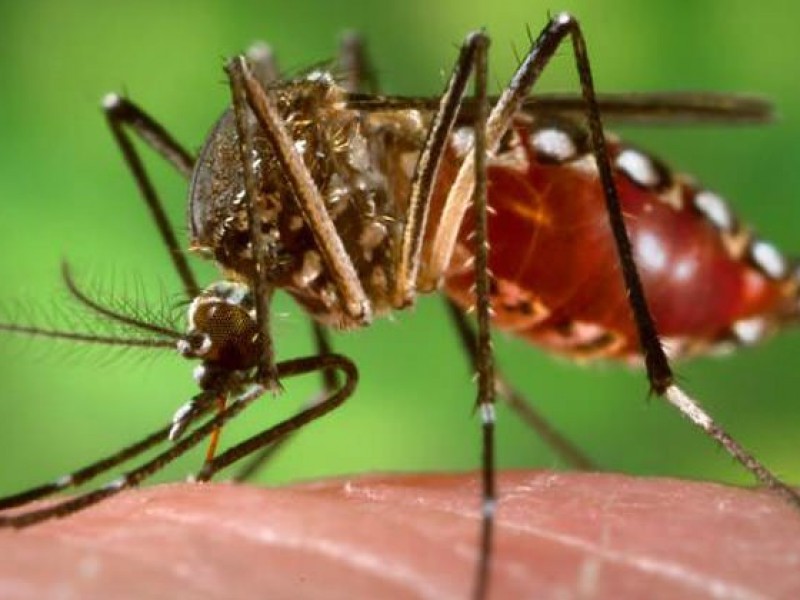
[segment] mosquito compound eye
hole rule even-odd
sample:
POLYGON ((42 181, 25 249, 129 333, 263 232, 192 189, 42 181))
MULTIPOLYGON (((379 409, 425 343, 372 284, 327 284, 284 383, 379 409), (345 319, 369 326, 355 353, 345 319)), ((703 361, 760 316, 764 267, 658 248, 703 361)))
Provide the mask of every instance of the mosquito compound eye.
POLYGON ((248 310, 227 300, 200 295, 192 304, 189 315, 189 331, 179 345, 179 350, 185 357, 202 359, 206 362, 232 370, 243 370, 252 367, 257 355, 258 330, 255 320, 248 310))
POLYGON ((240 307, 224 302, 209 302, 200 307, 195 314, 195 326, 209 336, 214 346, 228 339, 237 339, 247 332, 253 322, 248 313, 240 307))
POLYGON ((210 302, 199 309, 195 316, 195 327, 207 335, 211 342, 210 347, 205 358, 209 362, 223 363, 227 368, 242 369, 252 367, 253 360, 257 353, 255 343, 257 336, 257 329, 256 324, 247 311, 238 306, 223 302, 210 302))

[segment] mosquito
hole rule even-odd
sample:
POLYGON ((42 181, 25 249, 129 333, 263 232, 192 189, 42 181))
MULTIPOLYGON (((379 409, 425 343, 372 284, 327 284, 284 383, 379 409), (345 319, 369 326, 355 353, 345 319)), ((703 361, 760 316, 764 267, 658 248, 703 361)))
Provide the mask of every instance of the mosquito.
POLYGON ((800 497, 740 445, 676 382, 668 360, 753 343, 797 319, 799 278, 795 267, 774 247, 743 226, 720 196, 604 131, 600 115, 669 120, 765 121, 770 107, 754 98, 702 94, 597 96, 579 22, 566 13, 548 21, 499 98, 487 96, 488 35, 481 31, 467 35, 442 96, 435 99, 377 96, 367 58, 355 38, 346 43, 339 64, 343 80, 320 68, 292 80, 281 80, 270 56, 260 47, 225 64, 233 104, 217 122, 196 159, 132 101, 112 94, 103 101, 108 123, 165 244, 189 302, 186 332, 156 325, 106 306, 83 291, 65 264, 62 276, 73 298, 100 317, 147 335, 146 341, 9 323, 0 326, 5 331, 105 344, 176 347, 182 356, 201 361, 193 373, 200 390, 162 429, 104 459, 53 482, 0 500, 5 510, 85 482, 169 438, 172 443, 162 453, 102 487, 48 506, 0 516, 0 526, 20 527, 71 514, 135 485, 203 440, 210 440, 206 459, 196 478, 207 481, 222 469, 252 455, 258 463, 293 432, 341 405, 356 390, 356 365, 331 350, 327 329, 358 329, 391 312, 411 306, 420 294, 442 290, 477 379, 475 405, 481 417, 481 538, 473 590, 477 599, 488 594, 496 498, 494 446, 495 394, 504 399, 574 465, 587 468, 592 462, 541 419, 502 375, 493 358, 490 330, 494 327, 574 358, 604 358, 643 363, 652 391, 716 441, 762 483, 800 509, 800 497), (189 250, 214 259, 222 271, 222 280, 200 288, 127 130, 139 136, 189 180, 189 250), (218 454, 215 450, 220 428, 264 394, 278 392, 284 379, 314 372, 322 374, 325 396, 290 418, 218 454), (317 355, 277 362, 269 308, 276 290, 288 292, 313 319, 317 355), (580 83, 579 97, 528 96, 559 47, 570 43, 580 83), (475 312, 475 327, 465 314, 475 312))

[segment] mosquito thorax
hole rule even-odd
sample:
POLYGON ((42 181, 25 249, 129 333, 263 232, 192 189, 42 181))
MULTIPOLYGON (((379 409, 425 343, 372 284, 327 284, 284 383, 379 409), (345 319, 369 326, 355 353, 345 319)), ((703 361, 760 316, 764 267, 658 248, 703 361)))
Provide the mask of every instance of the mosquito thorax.
MULTIPOLYGON (((259 334, 250 289, 243 283, 228 281, 220 281, 203 290, 189 305, 187 334, 178 342, 177 348, 180 354, 187 358, 203 360, 203 367, 200 373, 210 373, 248 370, 255 366, 258 355, 259 334)), ((202 388, 205 381, 198 381, 202 388)))
MULTIPOLYGON (((283 122, 320 192, 375 313, 380 314, 392 308, 390 299, 411 174, 427 125, 417 111, 367 112, 347 108, 345 91, 326 72, 314 72, 299 80, 272 84, 267 90, 283 118, 283 122)), ((268 241, 269 273, 262 274, 276 287, 286 290, 318 320, 338 327, 356 326, 342 307, 336 289, 286 178, 259 127, 251 115, 255 147, 252 163, 260 192, 255 205, 268 241)), ((189 224, 192 248, 212 257, 237 280, 252 281, 255 274, 241 162, 233 111, 225 111, 210 133, 196 163, 189 194, 189 224)))

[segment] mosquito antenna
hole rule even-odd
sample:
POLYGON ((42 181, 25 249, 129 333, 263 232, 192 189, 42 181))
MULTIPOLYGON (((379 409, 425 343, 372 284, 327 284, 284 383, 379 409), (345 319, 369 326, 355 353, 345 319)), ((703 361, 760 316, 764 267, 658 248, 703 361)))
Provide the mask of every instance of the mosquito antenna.
POLYGON ((177 240, 174 229, 167 218, 164 206, 149 177, 143 162, 125 128, 129 127, 149 146, 168 161, 180 173, 188 179, 192 175, 195 159, 175 141, 165 129, 131 102, 115 94, 110 94, 103 100, 103 108, 113 135, 123 155, 124 160, 135 180, 140 193, 148 208, 176 271, 183 284, 186 295, 190 298, 196 297, 200 291, 194 275, 177 240))
POLYGON ((179 339, 183 336, 178 332, 172 329, 138 319, 132 316, 121 313, 99 303, 91 298, 82 290, 78 286, 72 275, 71 268, 67 261, 62 261, 61 268, 62 278, 69 292, 77 301, 93 311, 113 321, 119 322, 127 326, 174 339, 179 339))
MULTIPOLYGON (((175 349, 174 339, 144 339, 120 336, 100 335, 92 333, 76 332, 53 329, 29 325, 21 325, 10 323, 0 323, 0 331, 35 336, 101 345, 175 349)), ((177 332, 171 332, 170 338, 181 337, 177 332)))

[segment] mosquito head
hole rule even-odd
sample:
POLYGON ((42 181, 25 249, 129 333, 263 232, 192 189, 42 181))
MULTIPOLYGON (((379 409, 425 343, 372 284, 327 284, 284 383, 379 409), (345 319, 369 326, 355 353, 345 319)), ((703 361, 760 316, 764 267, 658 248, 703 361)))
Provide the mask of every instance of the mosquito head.
MULTIPOLYGON (((213 371, 245 371, 255 366, 258 355, 258 329, 250 290, 245 284, 228 281, 220 281, 207 288, 193 300, 188 309, 188 331, 178 343, 178 350, 183 357, 202 359, 205 365, 214 367, 213 371)), ((203 381, 199 381, 200 387, 205 387, 203 381)))

